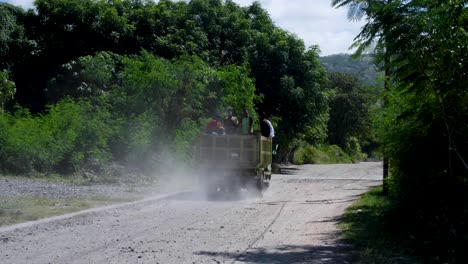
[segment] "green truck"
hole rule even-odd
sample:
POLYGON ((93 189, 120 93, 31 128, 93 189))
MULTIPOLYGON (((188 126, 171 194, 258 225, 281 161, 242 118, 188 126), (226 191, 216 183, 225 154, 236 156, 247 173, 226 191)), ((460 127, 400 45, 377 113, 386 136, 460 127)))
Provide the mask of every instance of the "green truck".
POLYGON ((212 196, 227 192, 237 192, 243 190, 252 191, 259 195, 268 188, 271 178, 272 148, 272 140, 258 134, 252 135, 214 135, 208 134, 200 135, 195 145, 195 155, 199 170, 198 171, 200 182, 208 194, 212 196))

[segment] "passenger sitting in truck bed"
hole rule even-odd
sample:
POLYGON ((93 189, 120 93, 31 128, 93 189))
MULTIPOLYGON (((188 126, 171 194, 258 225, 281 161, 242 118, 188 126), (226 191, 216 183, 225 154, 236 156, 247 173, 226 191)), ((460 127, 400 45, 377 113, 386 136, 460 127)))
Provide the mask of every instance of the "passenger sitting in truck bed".
POLYGON ((222 118, 218 115, 217 115, 211 119, 208 123, 205 128, 205 133, 210 134, 224 135, 225 134, 225 130, 220 121, 221 119, 222 118))
POLYGON ((226 134, 236 134, 238 133, 239 121, 237 117, 233 116, 232 110, 230 108, 227 112, 227 116, 224 121, 224 126, 226 134))

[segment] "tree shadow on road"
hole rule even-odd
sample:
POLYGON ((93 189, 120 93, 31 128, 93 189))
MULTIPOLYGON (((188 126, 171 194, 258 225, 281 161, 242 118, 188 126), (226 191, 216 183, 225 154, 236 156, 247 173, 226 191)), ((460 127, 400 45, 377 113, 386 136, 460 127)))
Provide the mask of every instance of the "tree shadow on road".
POLYGON ((333 245, 307 246, 290 245, 273 248, 254 248, 242 253, 231 253, 223 252, 205 251, 197 252, 194 254, 212 256, 213 258, 220 257, 224 259, 226 263, 233 263, 237 261, 250 263, 281 264, 312 263, 328 264, 343 263, 352 263, 352 255, 350 254, 351 248, 344 243, 336 243, 333 245))

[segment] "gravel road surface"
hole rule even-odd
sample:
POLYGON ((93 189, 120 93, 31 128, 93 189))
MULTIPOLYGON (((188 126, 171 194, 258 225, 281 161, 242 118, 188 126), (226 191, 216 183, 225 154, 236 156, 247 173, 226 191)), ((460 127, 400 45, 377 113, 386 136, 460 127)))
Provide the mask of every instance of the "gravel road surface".
POLYGON ((220 201, 208 201, 196 191, 186 191, 154 197, 143 201, 90 210, 82 213, 0 228, 0 262, 4 264, 39 263, 233 263, 351 263, 350 248, 341 242, 338 236, 336 224, 344 209, 371 187, 381 184, 382 174, 382 163, 360 163, 362 164, 312 165, 289 167, 280 174, 273 175, 270 189, 260 198, 249 197, 248 193, 240 197, 225 198, 220 201))

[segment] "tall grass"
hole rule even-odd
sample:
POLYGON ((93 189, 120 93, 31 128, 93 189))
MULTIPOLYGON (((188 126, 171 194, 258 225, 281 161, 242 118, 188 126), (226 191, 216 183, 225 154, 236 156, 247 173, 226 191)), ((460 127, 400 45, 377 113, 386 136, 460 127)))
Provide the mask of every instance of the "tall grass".
POLYGON ((420 259, 414 256, 415 253, 410 244, 411 234, 406 232, 405 225, 405 219, 403 215, 399 215, 395 205, 389 197, 382 195, 382 187, 377 187, 367 193, 346 210, 344 215, 341 219, 339 225, 347 242, 354 246, 357 258, 356 263, 369 264, 373 263, 386 264, 415 263, 422 263, 420 259))

